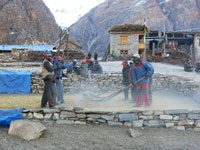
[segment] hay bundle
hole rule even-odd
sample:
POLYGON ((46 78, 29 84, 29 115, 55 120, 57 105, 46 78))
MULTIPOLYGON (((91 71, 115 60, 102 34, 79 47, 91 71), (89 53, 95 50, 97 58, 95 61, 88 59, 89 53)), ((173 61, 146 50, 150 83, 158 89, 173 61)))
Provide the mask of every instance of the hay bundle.
POLYGON ((177 52, 171 55, 166 59, 165 58, 165 63, 167 63, 177 65, 184 65, 187 59, 191 59, 191 58, 188 54, 180 52, 177 52))

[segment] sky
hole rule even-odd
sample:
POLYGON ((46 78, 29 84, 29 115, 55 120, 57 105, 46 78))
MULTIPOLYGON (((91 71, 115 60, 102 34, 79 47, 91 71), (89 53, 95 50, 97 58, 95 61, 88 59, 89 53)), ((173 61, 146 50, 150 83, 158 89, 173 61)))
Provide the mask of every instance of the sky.
POLYGON ((61 26, 68 27, 74 23, 82 16, 88 12, 93 8, 99 4, 105 1, 106 0, 43 0, 47 6, 51 11, 53 14, 55 18, 57 23, 61 26))

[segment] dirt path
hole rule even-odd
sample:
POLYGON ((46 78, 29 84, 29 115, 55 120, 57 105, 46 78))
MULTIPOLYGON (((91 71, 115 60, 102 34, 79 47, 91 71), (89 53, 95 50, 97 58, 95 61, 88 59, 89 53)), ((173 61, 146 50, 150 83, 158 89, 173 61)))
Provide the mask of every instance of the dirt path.
POLYGON ((101 125, 89 125, 85 126, 75 125, 52 125, 47 125, 47 132, 39 139, 32 141, 25 141, 20 138, 13 136, 7 134, 8 129, 0 129, 0 149, 3 150, 96 150, 129 150, 133 149, 140 150, 176 150, 200 150, 199 133, 191 131, 180 131, 171 129, 155 128, 145 128, 144 130, 136 129, 138 131, 143 134, 142 136, 135 138, 130 137, 127 132, 128 128, 126 127, 113 127, 101 125))

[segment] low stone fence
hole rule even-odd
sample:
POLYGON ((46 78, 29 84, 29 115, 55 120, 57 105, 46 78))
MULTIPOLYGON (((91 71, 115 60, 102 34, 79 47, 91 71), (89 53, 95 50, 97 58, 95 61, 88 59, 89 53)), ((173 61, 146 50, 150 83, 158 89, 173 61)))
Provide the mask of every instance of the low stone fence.
MULTIPOLYGON (((67 78, 63 78, 63 82, 64 88, 65 93, 77 93, 77 91, 79 91, 86 90, 89 86, 94 92, 97 91, 109 91, 111 92, 119 89, 125 86, 121 85, 122 81, 122 74, 120 73, 110 73, 112 74, 95 75, 91 75, 91 80, 87 77, 85 77, 73 74, 69 74, 67 78)), ((197 83, 193 81, 191 81, 187 79, 175 76, 170 76, 158 74, 154 74, 153 79, 153 91, 163 90, 166 91, 172 91, 185 96, 190 96, 197 101, 200 102, 200 83, 197 83)), ((42 93, 43 91, 44 83, 41 77, 41 74, 32 74, 31 85, 32 93, 42 93)))
POLYGON ((30 68, 37 67, 41 67, 41 63, 28 63, 25 62, 21 63, 0 63, 0 67, 4 67, 19 68, 30 68))
POLYGON ((178 110, 164 110, 166 111, 158 110, 152 110, 142 111, 138 110, 126 111, 115 111, 111 112, 103 111, 85 111, 81 108, 76 107, 72 109, 64 108, 61 107, 56 109, 46 109, 24 110, 23 115, 25 119, 33 119, 40 120, 44 122, 48 122, 50 121, 54 122, 58 124, 79 124, 83 125, 90 124, 106 124, 110 126, 117 126, 140 127, 160 127, 173 128, 181 130, 191 130, 200 131, 200 111, 178 110))

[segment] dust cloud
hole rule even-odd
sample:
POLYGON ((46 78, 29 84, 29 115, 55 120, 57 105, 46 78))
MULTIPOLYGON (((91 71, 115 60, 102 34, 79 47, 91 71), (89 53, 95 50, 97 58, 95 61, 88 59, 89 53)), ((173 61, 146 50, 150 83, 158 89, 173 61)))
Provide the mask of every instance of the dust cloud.
POLYGON ((66 96, 67 103, 66 107, 71 107, 69 108, 76 107, 81 107, 85 109, 85 110, 104 111, 114 111, 135 110, 164 110, 177 109, 181 109, 196 110, 200 108, 200 103, 195 102, 191 97, 182 96, 172 92, 153 92, 153 102, 152 107, 148 108, 143 107, 145 106, 139 107, 134 107, 133 104, 135 103, 131 103, 131 98, 129 93, 129 98, 128 102, 123 100, 124 97, 123 92, 118 95, 117 95, 111 99, 104 101, 104 99, 98 100, 100 99, 95 98, 95 96, 101 97, 105 97, 105 95, 108 95, 112 93, 107 93, 100 95, 98 94, 100 93, 96 93, 89 91, 88 92, 76 94, 72 96, 66 96))

